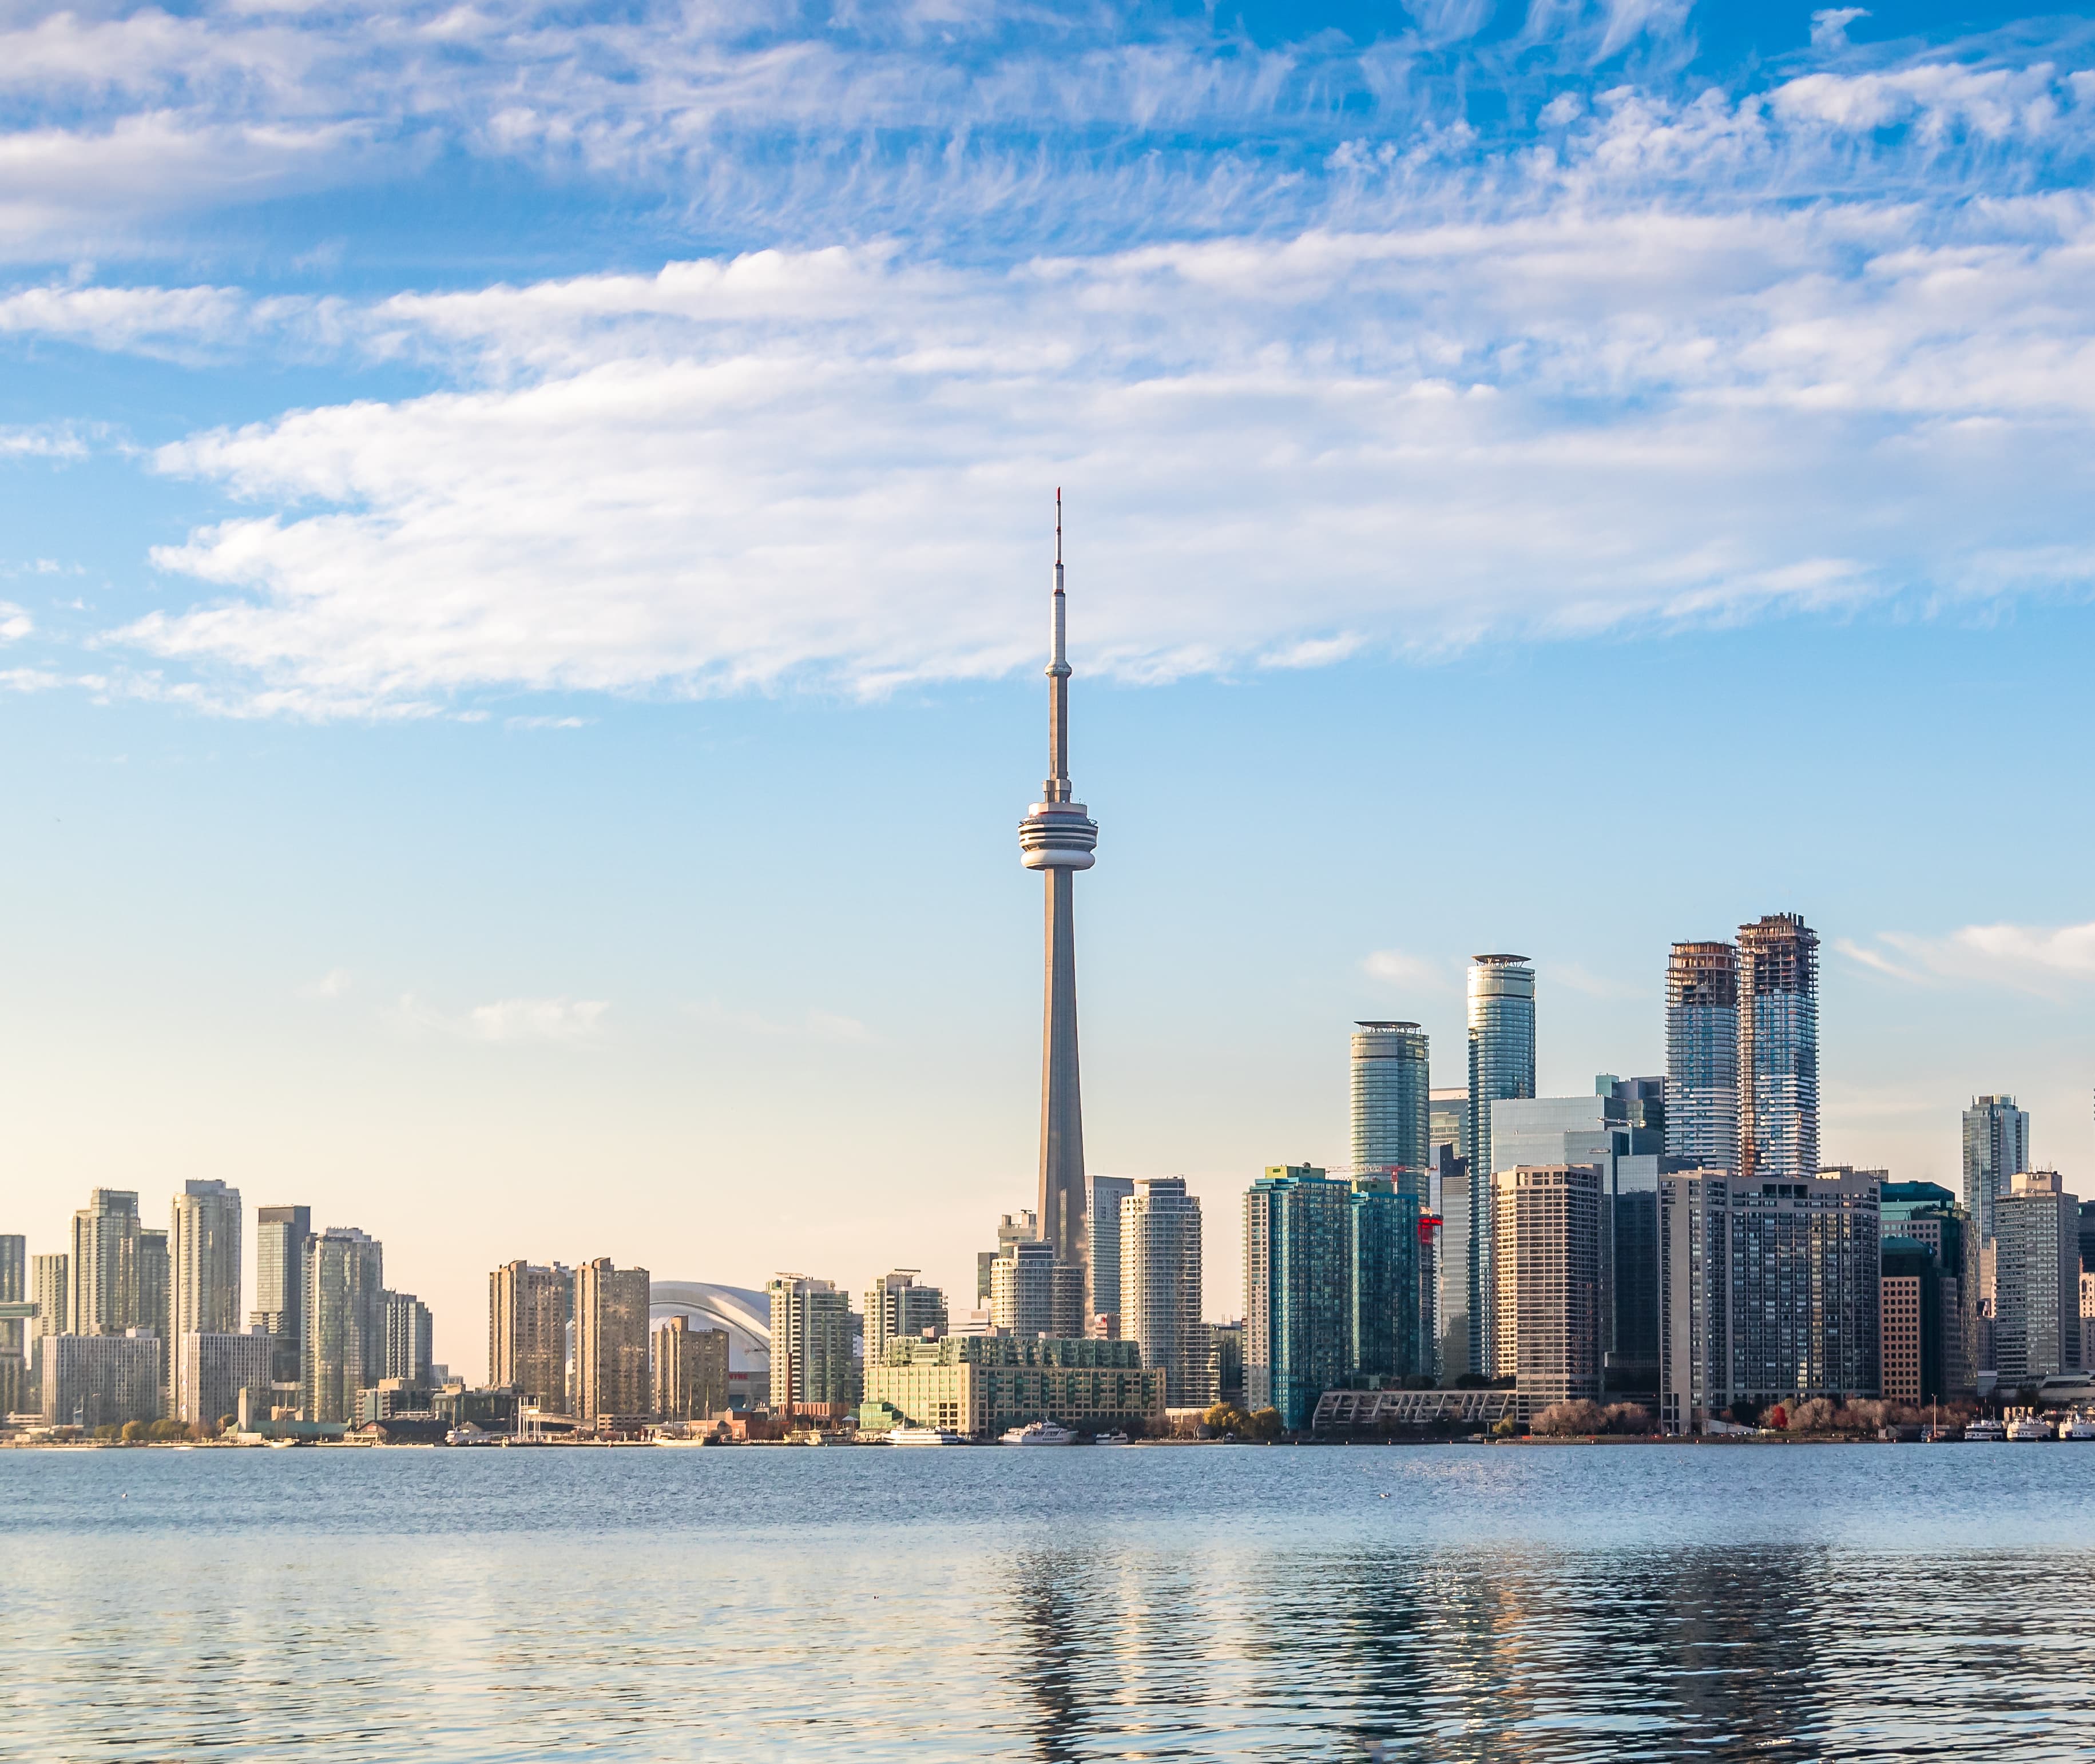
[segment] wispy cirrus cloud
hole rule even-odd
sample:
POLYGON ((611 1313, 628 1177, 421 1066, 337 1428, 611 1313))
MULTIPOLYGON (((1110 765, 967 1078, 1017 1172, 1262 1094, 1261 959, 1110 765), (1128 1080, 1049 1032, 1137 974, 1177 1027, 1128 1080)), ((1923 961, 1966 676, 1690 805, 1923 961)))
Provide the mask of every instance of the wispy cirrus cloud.
POLYGON ((470 1041, 500 1044, 550 1043, 570 1046, 590 1045, 603 1039, 608 1001, 524 997, 497 1000, 457 1013, 443 1012, 407 993, 399 999, 392 1015, 399 1026, 410 1033, 436 1033, 470 1041))
POLYGON ((1873 942, 1836 941, 1837 952, 1871 970, 1909 983, 1988 986, 2057 996, 2072 990, 2074 983, 2095 978, 2095 923, 2050 927, 1998 924, 1967 926, 1938 938, 1894 932, 1880 933, 1873 942))

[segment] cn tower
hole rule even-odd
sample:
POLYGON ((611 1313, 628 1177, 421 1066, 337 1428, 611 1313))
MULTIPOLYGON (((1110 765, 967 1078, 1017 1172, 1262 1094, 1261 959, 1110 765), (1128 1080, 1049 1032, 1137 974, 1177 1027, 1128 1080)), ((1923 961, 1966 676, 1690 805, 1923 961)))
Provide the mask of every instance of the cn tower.
POLYGON ((1045 940, 1043 1039, 1039 1213, 1043 1238, 1053 1246, 1056 1261, 1088 1268, 1089 1251, 1079 1078, 1073 911, 1074 873, 1092 866, 1099 830, 1082 804, 1074 800, 1068 764, 1068 682, 1061 494, 1057 490, 1049 684, 1049 775, 1019 830, 1022 865, 1045 873, 1045 940))

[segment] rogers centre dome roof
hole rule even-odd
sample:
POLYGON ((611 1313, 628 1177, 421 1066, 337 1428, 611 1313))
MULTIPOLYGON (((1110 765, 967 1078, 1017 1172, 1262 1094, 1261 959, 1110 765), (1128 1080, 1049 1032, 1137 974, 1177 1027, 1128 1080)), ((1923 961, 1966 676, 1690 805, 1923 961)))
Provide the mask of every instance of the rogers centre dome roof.
POLYGON ((769 1300, 763 1291, 712 1283, 651 1280, 650 1328, 677 1315, 688 1317, 695 1326, 722 1327, 729 1333, 731 1364, 743 1362, 753 1355, 768 1357, 769 1350, 769 1300))

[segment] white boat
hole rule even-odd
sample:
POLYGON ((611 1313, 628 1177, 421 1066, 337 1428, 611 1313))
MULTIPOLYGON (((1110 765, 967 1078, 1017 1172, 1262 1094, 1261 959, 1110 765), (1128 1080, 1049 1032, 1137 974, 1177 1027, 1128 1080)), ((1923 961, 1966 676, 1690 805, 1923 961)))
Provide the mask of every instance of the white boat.
POLYGON ((2006 1439, 2006 1430, 1997 1421, 1980 1419, 1967 1423, 1963 1431, 1963 1439, 1968 1442, 1997 1442, 2006 1439))
POLYGON ((957 1446, 966 1443, 963 1435, 955 1431, 924 1426, 898 1426, 889 1430, 883 1437, 890 1445, 913 1447, 957 1446))
POLYGON ((1124 1446, 1130 1443, 1130 1435, 1124 1431, 1102 1433, 1095 1436, 1093 1443, 1099 1445, 1124 1446))
POLYGON ((1010 1445, 1029 1446, 1072 1445, 1077 1443, 1078 1434, 1049 1421, 1042 1421, 1007 1431, 1001 1437, 1001 1443, 1010 1445))
POLYGON ((2063 1440, 2095 1440, 2095 1419, 2084 1415, 2076 1415, 2058 1423, 2058 1437, 2063 1440))
POLYGON ((2019 1418, 2008 1426, 2006 1436, 2010 1441, 2049 1441, 2055 1437, 2053 1426, 2034 1416, 2026 1416, 2019 1418))

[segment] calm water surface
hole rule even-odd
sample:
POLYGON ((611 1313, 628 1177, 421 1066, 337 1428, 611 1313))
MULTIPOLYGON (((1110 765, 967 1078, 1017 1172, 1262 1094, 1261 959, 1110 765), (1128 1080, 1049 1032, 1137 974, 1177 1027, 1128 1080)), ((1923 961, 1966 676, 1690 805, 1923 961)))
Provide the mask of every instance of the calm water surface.
POLYGON ((1698 1757, 2087 1757, 2095 1752, 2095 1447, 1971 1447, 477 1451, 0 1453, 0 1757, 50 1760, 981 1759, 1559 1760, 1698 1757))

